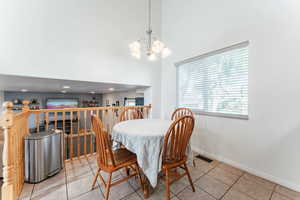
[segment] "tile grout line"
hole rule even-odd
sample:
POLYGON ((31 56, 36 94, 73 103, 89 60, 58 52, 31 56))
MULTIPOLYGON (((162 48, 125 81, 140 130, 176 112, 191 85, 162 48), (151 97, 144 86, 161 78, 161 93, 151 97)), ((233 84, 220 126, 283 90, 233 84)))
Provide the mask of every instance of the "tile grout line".
POLYGON ((69 199, 68 192, 68 186, 67 173, 66 165, 64 164, 65 167, 64 168, 65 179, 66 193, 67 200, 69 199))
POLYGON ((270 200, 272 199, 274 192, 274 190, 273 190, 269 199, 270 200))
POLYGON ((294 200, 284 194, 280 193, 279 193, 275 191, 277 186, 281 186, 278 184, 276 184, 273 189, 271 196, 270 200, 271 200, 271 198, 272 198, 274 193, 276 193, 280 195, 285 197, 286 198, 290 200, 294 200))
MULTIPOLYGON (((88 193, 92 191, 93 190, 89 190, 89 191, 82 193, 77 196, 73 197, 76 198, 77 198, 88 193)), ((91 168, 87 158, 85 158, 87 162, 88 167, 91 171, 92 174, 94 174, 91 168)), ((100 187, 99 186, 100 192, 102 195, 103 196, 102 192, 100 187)), ((68 194, 67 192, 67 197, 69 200, 68 194)), ((66 174, 66 181, 67 179, 67 173, 66 174)), ((99 187, 98 181, 97 184, 99 187)), ((65 170, 67 171, 67 169, 65 170)))
MULTIPOLYGON (((135 189, 131 183, 128 181, 130 180, 129 178, 126 182, 129 184, 134 191, 135 192, 139 191, 138 190, 142 188, 142 186, 141 186, 136 189, 135 189)), ((120 173, 122 177, 124 177, 122 173, 120 173)), ((133 177, 130 179, 135 178, 137 177, 133 177)))
MULTIPOLYGON (((220 179, 219 179, 216 177, 214 177, 210 175, 208 175, 209 177, 219 182, 228 186, 231 186, 237 182, 235 181, 231 184, 229 184, 220 179)), ((237 175, 230 172, 224 169, 226 173, 230 173, 229 174, 237 176, 237 179, 240 179, 246 172, 243 171, 241 175, 237 175)))
MULTIPOLYGON (((127 195, 126 195, 119 200, 125 200, 125 198, 135 193, 136 195, 137 193, 137 195, 140 199, 144 199, 142 198, 141 198, 137 191, 143 187, 140 187, 136 189, 135 189, 129 181, 129 178, 126 182, 128 183, 133 190, 133 192, 127 195)), ((124 177, 122 173, 119 174, 123 177, 124 177)), ((136 177, 133 177, 130 179, 134 178, 136 177)))
MULTIPOLYGON (((202 175, 198 178, 193 181, 193 183, 197 181, 212 170, 214 169, 222 163, 218 163, 218 164, 210 169, 206 172, 202 173, 204 174, 202 175)), ((179 199, 179 197, 177 195, 181 193, 191 185, 188 185, 186 186, 176 194, 170 190, 170 191, 173 195, 179 199)))
POLYGON ((137 192, 134 191, 134 192, 128 194, 121 198, 120 200, 127 200, 125 199, 133 194, 137 194, 139 198, 141 198, 137 193, 137 192))
MULTIPOLYGON (((236 189, 237 191, 252 199, 254 200, 258 200, 257 199, 242 191, 238 189, 236 189)), ((240 178, 242 178, 242 176, 243 176, 247 173, 249 172, 245 172, 240 178)))
MULTIPOLYGON (((209 173, 211 171, 221 164, 222 163, 218 163, 218 164, 210 169, 198 178, 193 181, 193 184, 209 173)), ((177 194, 173 194, 179 199, 181 199, 177 196, 181 193, 191 185, 189 185, 187 186, 182 190, 178 193, 177 194)), ((201 188, 197 187, 198 188, 205 192, 211 196, 213 196, 201 188)), ((214 199, 216 199, 215 196, 214 199)))
MULTIPOLYGON (((91 165, 91 161, 90 163, 89 159, 87 159, 87 162, 91 171, 94 176, 96 175, 93 171, 93 169, 91 165)), ((101 185, 99 185, 98 181, 98 177, 96 182, 99 188, 100 192, 104 198, 104 194, 101 188, 101 185)), ((98 164, 97 165, 98 167, 98 164)))
POLYGON ((243 176, 246 172, 242 173, 239 177, 226 191, 219 199, 223 199, 224 197, 233 187, 243 176))
MULTIPOLYGON (((204 174, 202 175, 193 182, 194 184, 196 182, 206 175, 211 171, 216 168, 216 167, 220 165, 220 163, 210 169, 206 172, 202 173, 204 174)), ((184 191, 184 190, 188 188, 188 186, 191 186, 189 185, 187 186, 181 191, 175 195, 176 197, 180 199, 178 196, 178 195, 184 191)), ((200 189, 204 191, 201 187, 200 189)), ((211 195, 208 193, 211 197, 213 195, 211 195)), ((206 190, 205 192, 207 193, 206 190)), ((197 188, 199 188, 198 186, 197 188)))
POLYGON ((32 196, 34 192, 34 188, 36 184, 34 184, 32 189, 30 195, 29 199, 31 200, 32 198, 32 196))
POLYGON ((273 195, 278 184, 275 184, 275 185, 272 191, 271 195, 269 199, 270 200, 272 199, 273 195))
MULTIPOLYGON (((224 197, 232 188, 245 174, 247 174, 246 170, 245 172, 244 170, 243 172, 239 177, 229 188, 224 194, 220 199, 224 198, 224 197)), ((256 198, 254 198, 246 193, 244 193, 244 192, 237 189, 240 192, 245 195, 254 200, 256 198)), ((276 189, 277 183, 272 190, 271 196, 269 200, 271 200, 271 198, 274 192, 275 192, 275 187, 276 189)), ((214 177, 210 177, 213 178, 215 180, 216 180, 224 184, 229 185, 220 180, 214 177)), ((229 171, 230 170, 223 169, 228 173, 232 174, 234 174, 229 171)), ((201 189, 203 190, 202 187, 201 189)))

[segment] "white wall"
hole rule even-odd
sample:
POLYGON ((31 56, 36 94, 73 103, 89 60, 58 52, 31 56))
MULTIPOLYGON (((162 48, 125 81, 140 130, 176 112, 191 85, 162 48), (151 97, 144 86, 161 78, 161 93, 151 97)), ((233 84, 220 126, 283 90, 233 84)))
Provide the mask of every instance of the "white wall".
MULTIPOLYGON (((0 2, 0 74, 8 74, 50 78, 103 82, 108 82, 152 86, 151 101, 154 113, 158 116, 160 111, 160 62, 151 63, 143 60, 139 61, 132 58, 129 54, 128 44, 133 41, 145 36, 147 16, 147 1, 135 0, 122 1, 118 0, 50 0, 8 0, 0 2)), ((153 0, 153 27, 156 35, 160 36, 160 27, 161 7, 160 0, 153 0)))
POLYGON ((233 0, 224 1, 214 0, 192 0, 188 1, 174 0, 164 0, 162 8, 162 39, 173 49, 173 55, 164 61, 162 67, 162 100, 163 116, 168 118, 176 105, 176 74, 174 63, 184 59, 208 52, 240 42, 250 40, 249 92, 249 120, 242 120, 203 116, 197 116, 196 128, 193 138, 193 147, 215 157, 286 186, 300 191, 300 159, 299 155, 300 149, 300 119, 299 115, 300 109, 300 61, 299 57, 300 47, 300 1, 294 0, 253 0, 249 1, 233 0))
POLYGON ((137 93, 137 90, 129 90, 131 91, 117 92, 107 93, 102 95, 102 102, 103 106, 106 106, 106 102, 107 100, 109 101, 109 105, 115 104, 117 100, 118 102, 119 100, 120 106, 123 106, 124 104, 124 97, 129 98, 144 97, 144 93, 137 93))

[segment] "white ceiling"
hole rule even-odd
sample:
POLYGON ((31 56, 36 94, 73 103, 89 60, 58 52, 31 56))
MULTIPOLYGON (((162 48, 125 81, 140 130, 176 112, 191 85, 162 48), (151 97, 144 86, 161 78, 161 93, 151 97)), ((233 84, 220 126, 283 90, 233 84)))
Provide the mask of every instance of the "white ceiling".
POLYGON ((114 89, 114 92, 121 91, 125 91, 137 89, 141 89, 146 88, 146 86, 132 85, 123 84, 105 83, 96 82, 76 81, 70 80, 50 79, 42 78, 28 77, 8 75, 0 75, 0 91, 20 91, 25 88, 29 92, 60 92, 64 90, 68 93, 87 93, 91 92, 100 93, 111 93, 110 87, 114 89), (70 86, 70 89, 64 89, 63 86, 70 86))

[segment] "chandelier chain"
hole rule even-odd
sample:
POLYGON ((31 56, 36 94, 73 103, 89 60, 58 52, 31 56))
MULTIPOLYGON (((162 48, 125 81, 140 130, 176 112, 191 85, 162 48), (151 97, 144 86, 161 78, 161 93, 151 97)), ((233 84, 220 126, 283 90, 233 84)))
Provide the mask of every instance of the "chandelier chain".
POLYGON ((148 31, 151 32, 152 31, 151 24, 151 19, 152 15, 151 12, 152 6, 151 8, 152 4, 151 6, 151 0, 148 0, 148 31))

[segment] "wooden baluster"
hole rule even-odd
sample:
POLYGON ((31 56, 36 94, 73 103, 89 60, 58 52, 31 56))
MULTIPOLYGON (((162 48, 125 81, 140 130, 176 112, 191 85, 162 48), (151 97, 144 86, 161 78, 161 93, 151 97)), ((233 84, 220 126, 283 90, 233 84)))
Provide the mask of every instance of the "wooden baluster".
MULTIPOLYGON (((111 109, 110 122, 110 126, 113 127, 115 116, 115 108, 113 108, 111 109)), ((111 133, 111 132, 110 131, 110 133, 111 133)))
POLYGON ((70 158, 72 161, 73 157, 73 149, 74 151, 73 146, 73 111, 70 111, 70 158))
POLYGON ((66 130, 65 125, 65 120, 66 116, 65 111, 63 111, 62 116, 62 125, 63 133, 64 135, 66 130))
POLYGON ((108 119, 107 121, 108 116, 107 118, 108 114, 108 110, 107 107, 104 111, 103 109, 103 119, 102 119, 106 130, 108 133, 108 121, 107 123, 108 119))
MULTIPOLYGON (((99 119, 101 114, 99 109, 97 109, 96 114, 97 118, 99 119)), ((96 152, 96 149, 94 149, 93 153, 96 152)), ((96 139, 96 135, 91 136, 94 137, 96 139)), ((92 130, 92 125, 91 128, 92 130)), ((93 132, 92 131, 92 133, 93 133, 93 132)), ((96 141, 97 140, 95 140, 95 141, 96 141)))
MULTIPOLYGON (((28 112, 30 111, 30 106, 29 108, 30 101, 26 100, 23 100, 22 102, 23 106, 22 111, 24 112, 28 112)), ((22 127, 25 132, 24 131, 25 135, 29 135, 30 133, 29 134, 29 129, 28 122, 29 124, 28 117, 26 121, 25 118, 23 121, 27 123, 24 123, 22 127)), ((29 112, 28 114, 29 117, 29 112)))
POLYGON ((22 110, 23 112, 28 111, 31 109, 29 107, 30 101, 26 100, 23 100, 22 103, 23 105, 22 110))
MULTIPOLYGON (((90 153, 89 151, 90 155, 92 155, 93 151, 93 147, 92 134, 92 125, 90 124, 89 134, 90 140, 90 153)), ((90 115, 91 116, 95 113, 93 112, 95 111, 91 110, 90 115)), ((90 122, 91 124, 91 119, 90 122)))
POLYGON ((77 157, 80 158, 80 151, 81 145, 80 144, 81 138, 80 134, 81 136, 80 125, 80 112, 78 109, 77 113, 78 121, 78 125, 77 140, 77 157))
POLYGON ((112 107, 111 111, 110 122, 110 129, 109 134, 111 134, 114 120, 114 110, 112 107))
POLYGON ((57 119, 58 121, 57 116, 57 112, 54 112, 54 124, 55 122, 54 127, 55 131, 57 128, 57 119))
POLYGON ((114 114, 113 125, 112 128, 118 121, 119 111, 119 107, 117 107, 116 109, 115 107, 114 114))
POLYGON ((111 114, 111 109, 109 109, 107 113, 107 131, 110 135, 110 127, 111 119, 111 115, 110 112, 111 114))
POLYGON ((13 118, 14 114, 12 108, 13 110, 13 103, 11 102, 5 102, 4 101, 3 106, 5 109, 3 113, 2 112, 3 116, 0 117, 0 125, 4 130, 4 137, 3 158, 3 182, 4 182, 2 186, 2 199, 5 200, 15 200, 17 195, 16 192, 14 179, 15 175, 14 156, 15 152, 14 154, 15 149, 13 148, 14 138, 12 127, 13 125, 13 118))
MULTIPOLYGON (((28 118, 23 120, 24 124, 22 124, 23 126, 22 125, 22 130, 20 130, 22 134, 23 129, 24 130, 25 130, 24 134, 27 135, 31 134, 29 133, 29 129, 28 122, 29 124, 28 118)), ((30 101, 26 100, 23 100, 22 103, 23 105, 22 112, 28 112, 30 111, 30 106, 29 108, 30 101)), ((29 112, 28 114, 29 117, 29 112)))
POLYGON ((49 131, 49 113, 47 112, 45 112, 45 118, 46 124, 45 131, 49 131))
POLYGON ((36 130, 38 134, 40 131, 40 113, 39 112, 37 113, 36 114, 35 118, 36 130))
POLYGON ((87 153, 87 141, 86 137, 87 133, 87 110, 85 110, 84 113, 84 155, 88 154, 87 153))
MULTIPOLYGON (((63 111, 62 116, 62 122, 63 136, 63 145, 64 159, 65 160, 67 159, 66 152, 66 144, 67 144, 65 135, 66 135, 65 121, 66 115, 65 111, 63 111)), ((68 136, 67 139, 68 141, 68 136)))
POLYGON ((99 109, 97 109, 96 114, 97 118, 99 118, 99 109))

